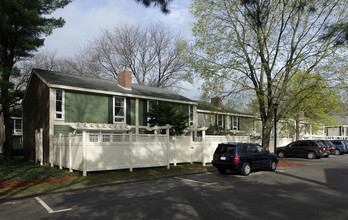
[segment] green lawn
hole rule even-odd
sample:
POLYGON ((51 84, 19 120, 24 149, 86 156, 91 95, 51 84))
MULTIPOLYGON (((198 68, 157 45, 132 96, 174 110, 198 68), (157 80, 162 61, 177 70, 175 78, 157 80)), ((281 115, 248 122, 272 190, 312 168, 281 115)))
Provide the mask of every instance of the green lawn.
POLYGON ((143 168, 134 169, 131 173, 128 169, 122 170, 89 172, 87 176, 82 176, 82 173, 76 171, 72 173, 65 169, 61 170, 57 167, 43 166, 29 162, 17 161, 6 163, 0 156, 0 183, 5 180, 16 181, 24 181, 30 183, 30 181, 41 180, 45 180, 55 178, 62 178, 66 176, 76 176, 60 182, 54 183, 34 185, 28 186, 16 187, 9 189, 0 189, 0 198, 17 197, 30 195, 47 192, 70 189, 81 188, 96 185, 111 183, 131 181, 179 175, 191 173, 204 172, 215 169, 211 165, 207 166, 203 166, 200 164, 180 164, 177 166, 171 166, 169 170, 167 167, 143 168))

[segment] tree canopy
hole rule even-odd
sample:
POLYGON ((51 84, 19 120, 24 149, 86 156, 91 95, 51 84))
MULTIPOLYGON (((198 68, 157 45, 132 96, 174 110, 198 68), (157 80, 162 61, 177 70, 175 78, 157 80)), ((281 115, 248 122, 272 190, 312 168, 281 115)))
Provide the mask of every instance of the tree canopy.
POLYGON ((147 117, 149 117, 149 122, 150 126, 164 126, 168 124, 172 126, 169 131, 171 136, 172 135, 179 135, 183 134, 184 128, 185 130, 188 126, 188 115, 175 109, 174 107, 169 104, 164 103, 160 102, 161 103, 155 104, 153 105, 151 110, 147 113, 147 117))
POLYGON ((152 5, 156 6, 160 6, 161 7, 161 11, 166 14, 170 12, 169 7, 168 9, 168 5, 173 1, 171 0, 135 0, 136 2, 141 3, 145 6, 148 7, 152 5))
POLYGON ((10 78, 18 74, 18 70, 13 68, 15 63, 25 57, 29 57, 39 47, 44 44, 44 37, 52 33, 52 29, 62 27, 65 21, 61 18, 55 18, 47 16, 59 8, 62 8, 71 2, 71 0, 14 0, 7 0, 5 1, 0 1, 0 71, 1 77, 0 81, 1 93, 1 98, 0 103, 2 107, 2 112, 4 116, 5 128, 6 126, 5 135, 4 154, 7 159, 11 159, 12 155, 12 138, 10 116, 11 103, 17 99, 14 99, 13 88, 14 84, 10 80, 10 78))
POLYGON ((347 17, 347 1, 333 0, 321 0, 317 1, 305 0, 286 0, 282 1, 266 0, 234 0, 230 1, 224 0, 207 1, 203 0, 194 0, 191 11, 195 19, 193 31, 195 41, 188 57, 196 75, 204 80, 203 88, 207 95, 213 96, 218 95, 229 97, 233 95, 244 95, 243 100, 256 98, 258 109, 262 122, 262 140, 265 147, 269 146, 274 111, 272 107, 273 103, 279 103, 278 119, 287 114, 293 106, 291 100, 299 100, 304 91, 310 91, 312 84, 306 80, 314 77, 318 80, 324 80, 335 72, 331 65, 329 73, 327 66, 338 60, 340 53, 339 49, 333 45, 334 39, 330 37, 323 39, 319 36, 324 32, 327 25, 343 22, 347 17), (302 76, 301 80, 293 80, 300 72, 302 76))
POLYGON ((187 81, 186 74, 187 63, 182 57, 182 50, 180 46, 183 41, 182 37, 176 32, 160 23, 153 23, 146 26, 134 25, 129 25, 125 24, 106 29, 95 39, 89 42, 76 56, 69 59, 61 59, 56 57, 49 51, 44 54, 38 54, 38 59, 28 60, 27 64, 34 63, 44 67, 48 66, 54 70, 68 72, 73 74, 113 80, 117 80, 118 74, 126 69, 132 72, 133 76, 133 81, 140 85, 144 85, 175 90, 181 87, 181 82, 187 81))

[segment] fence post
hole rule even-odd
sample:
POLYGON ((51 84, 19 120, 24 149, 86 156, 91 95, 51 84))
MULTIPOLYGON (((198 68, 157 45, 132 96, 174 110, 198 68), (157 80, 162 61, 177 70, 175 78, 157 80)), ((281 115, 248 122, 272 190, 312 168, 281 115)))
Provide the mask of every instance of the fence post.
POLYGON ((87 176, 87 154, 86 139, 86 131, 83 131, 82 134, 83 150, 83 176, 87 176))
POLYGON ((59 169, 62 169, 62 134, 59 134, 58 142, 59 150, 59 169))
POLYGON ((206 152, 206 141, 205 130, 202 130, 202 139, 203 151, 202 149, 203 158, 202 162, 203 166, 206 166, 205 156, 206 152))
POLYGON ((72 154, 71 150, 72 146, 72 133, 69 133, 68 137, 69 145, 68 151, 69 159, 69 171, 72 172, 73 172, 72 167, 72 154))
POLYGON ((166 132, 166 137, 167 141, 166 139, 167 145, 167 150, 166 148, 167 152, 167 169, 170 169, 170 140, 169 129, 169 125, 167 125, 166 132))
POLYGON ((172 137, 173 143, 173 158, 174 166, 177 166, 176 149, 176 137, 174 136, 172 137))
POLYGON ((43 128, 40 128, 40 164, 42 167, 43 163, 43 128))
POLYGON ((133 140, 132 137, 132 132, 130 132, 129 135, 129 159, 128 157, 129 161, 129 171, 132 172, 133 172, 132 157, 133 159, 132 154, 132 144, 133 140))
POLYGON ((39 138, 38 135, 38 131, 36 130, 33 132, 35 133, 34 138, 35 136, 35 147, 34 152, 35 158, 34 162, 35 160, 35 164, 37 162, 37 158, 39 141, 38 142, 39 138))
POLYGON ((53 135, 49 135, 49 162, 51 167, 54 167, 54 161, 53 154, 54 156, 53 152, 54 153, 53 135))

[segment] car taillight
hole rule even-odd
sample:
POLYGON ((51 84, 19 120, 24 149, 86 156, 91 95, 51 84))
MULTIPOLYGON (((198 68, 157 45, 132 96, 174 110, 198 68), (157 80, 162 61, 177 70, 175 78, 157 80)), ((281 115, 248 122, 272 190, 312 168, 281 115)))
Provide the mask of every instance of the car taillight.
POLYGON ((234 162, 240 162, 240 156, 238 155, 237 154, 234 158, 234 162))
POLYGON ((213 160, 215 160, 215 155, 213 155, 213 160))
POLYGON ((322 151, 322 148, 320 147, 317 148, 319 149, 317 150, 322 151))

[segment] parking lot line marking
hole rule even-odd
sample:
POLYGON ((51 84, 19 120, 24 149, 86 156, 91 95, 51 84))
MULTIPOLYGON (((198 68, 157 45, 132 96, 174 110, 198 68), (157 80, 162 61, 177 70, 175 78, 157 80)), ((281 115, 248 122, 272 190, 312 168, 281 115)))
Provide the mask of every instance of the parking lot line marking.
POLYGON ((71 208, 67 209, 57 210, 55 211, 48 206, 41 198, 37 197, 34 198, 47 210, 49 214, 53 213, 62 212, 70 211, 73 209, 71 208))
POLYGON ((207 186, 216 184, 216 182, 211 183, 207 183, 194 180, 190 179, 183 178, 177 177, 173 177, 180 180, 181 180, 185 183, 192 184, 199 184, 203 186, 207 186))

